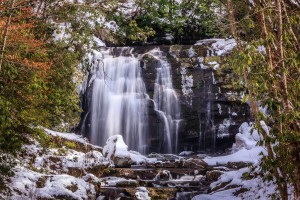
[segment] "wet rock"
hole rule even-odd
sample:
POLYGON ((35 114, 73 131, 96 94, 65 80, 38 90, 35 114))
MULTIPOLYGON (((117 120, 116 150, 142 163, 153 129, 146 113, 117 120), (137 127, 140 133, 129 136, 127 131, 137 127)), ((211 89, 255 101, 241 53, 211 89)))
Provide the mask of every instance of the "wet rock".
POLYGON ((103 173, 104 169, 105 169, 109 166, 107 165, 95 165, 97 166, 90 167, 85 170, 85 171, 94 175, 98 177, 100 177, 103 173))
POLYGON ((97 197, 101 200, 121 199, 133 199, 134 195, 135 189, 131 188, 118 188, 112 187, 114 188, 100 188, 100 197, 97 197))
POLYGON ((192 193, 190 192, 178 192, 176 195, 176 200, 187 200, 192 199, 192 193))
POLYGON ((184 166, 188 168, 195 168, 193 169, 202 168, 207 168, 208 166, 208 164, 204 161, 200 159, 197 159, 191 158, 185 161, 184 162, 184 166))
POLYGON ((47 176, 43 176, 41 177, 40 177, 36 183, 36 188, 41 188, 45 187, 45 184, 48 178, 47 176))
POLYGON ((154 180, 167 181, 171 180, 173 179, 171 174, 170 171, 166 170, 163 170, 159 172, 154 179, 154 180))
POLYGON ((206 176, 206 181, 209 182, 214 182, 218 180, 219 178, 223 173, 223 172, 216 170, 212 170, 214 171, 207 171, 206 176))
POLYGON ((250 163, 241 161, 239 162, 229 162, 225 165, 229 168, 236 169, 240 169, 246 167, 248 167, 252 164, 250 163))
POLYGON ((164 156, 161 154, 156 153, 152 153, 147 156, 150 158, 155 158, 160 161, 163 161, 164 160, 164 156))
POLYGON ((106 169, 105 169, 103 174, 102 177, 110 177, 108 176, 122 177, 130 179, 135 179, 152 180, 157 174, 157 170, 155 169, 150 169, 144 168, 140 169, 126 168, 108 168, 106 169))
POLYGON ((125 157, 115 156, 113 159, 113 163, 114 163, 116 167, 130 167, 131 165, 131 159, 127 157, 125 157))
POLYGON ((66 187, 66 188, 74 193, 75 192, 78 190, 78 185, 73 183, 71 185, 67 186, 66 187))
POLYGON ((125 180, 123 181, 119 181, 116 183, 116 187, 137 187, 138 186, 138 182, 133 180, 127 180, 129 181, 125 180))
POLYGON ((147 156, 150 158, 155 158, 159 161, 173 161, 173 162, 180 159, 180 157, 176 155, 172 154, 164 154, 152 153, 147 156))
POLYGON ((148 188, 148 190, 152 199, 170 199, 175 198, 177 190, 177 188, 148 188))
POLYGON ((69 167, 68 170, 67 174, 78 178, 78 177, 82 177, 84 173, 84 170, 80 168, 74 167, 69 167))
POLYGON ((166 168, 175 168, 176 164, 175 162, 174 162, 167 161, 163 163, 163 167, 166 168))
POLYGON ((184 166, 184 162, 181 158, 180 160, 175 161, 175 168, 183 168, 184 166))
POLYGON ((140 187, 136 188, 101 188, 100 191, 100 196, 103 200, 116 199, 137 199, 148 200, 149 198, 154 199, 160 200, 171 199, 175 198, 177 190, 179 189, 175 188, 159 188, 149 187, 151 188, 143 187, 140 187), (147 195, 146 193, 148 193, 148 197, 147 195))

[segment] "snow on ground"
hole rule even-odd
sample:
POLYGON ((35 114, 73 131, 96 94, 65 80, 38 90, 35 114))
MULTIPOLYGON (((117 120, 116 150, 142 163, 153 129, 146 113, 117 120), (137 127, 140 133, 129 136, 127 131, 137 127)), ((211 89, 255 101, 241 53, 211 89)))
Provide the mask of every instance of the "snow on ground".
POLYGON ((47 175, 35 172, 26 168, 22 167, 18 167, 14 169, 15 175, 11 180, 9 187, 13 189, 14 192, 12 198, 16 200, 20 199, 28 199, 47 198, 64 197, 68 197, 79 200, 86 199, 90 199, 91 196, 95 195, 95 191, 94 186, 86 182, 82 179, 76 178, 72 176, 64 174, 60 175, 47 175))
POLYGON ((240 200, 242 199, 233 195, 233 193, 237 190, 235 189, 230 189, 228 190, 222 191, 211 194, 205 194, 199 195, 193 198, 192 200, 240 200))
MULTIPOLYGON (((10 193, 6 194, 8 196, 0 196, 0 198, 9 199, 34 199, 43 198, 52 199, 61 198, 82 200, 83 199, 92 199, 96 197, 95 186, 90 182, 97 183, 102 181, 89 172, 94 173, 93 171, 98 171, 108 167, 110 163, 108 159, 104 157, 100 151, 102 149, 96 146, 90 145, 86 139, 78 135, 70 133, 61 133, 45 129, 46 133, 56 138, 60 137, 66 139, 63 141, 58 138, 59 144, 54 144, 46 147, 41 145, 37 140, 28 137, 30 144, 23 145, 22 150, 18 157, 17 164, 13 169, 14 175, 7 184, 10 193), (70 148, 80 148, 73 142, 89 145, 89 152, 84 146, 81 152, 70 148)), ((57 143, 56 139, 51 142, 57 143)))
POLYGON ((224 171, 217 181, 210 184, 210 186, 214 192, 207 194, 202 194, 197 196, 192 199, 194 200, 220 200, 218 199, 226 200, 257 199, 265 200, 266 199, 270 199, 272 195, 276 194, 276 185, 272 182, 267 182, 263 181, 263 178, 259 175, 260 173, 259 165, 261 157, 261 153, 266 154, 266 150, 262 147, 256 146, 257 143, 261 138, 257 131, 253 129, 252 123, 249 124, 245 122, 239 127, 239 132, 236 136, 236 142, 233 146, 233 153, 229 155, 216 157, 207 157, 203 160, 207 163, 212 166, 223 164, 227 164, 229 162, 248 162, 253 164, 252 172, 250 167, 244 167, 238 170, 224 171), (249 178, 250 174, 255 174, 257 175, 249 178))
POLYGON ((209 157, 204 159, 205 162, 210 165, 218 165, 225 164, 229 162, 249 162, 255 164, 259 163, 260 159, 259 153, 260 154, 261 152, 265 152, 264 148, 260 147, 255 147, 254 149, 248 150, 244 148, 232 154, 224 156, 218 157, 209 157))
POLYGON ((89 143, 89 141, 81 135, 80 135, 73 133, 64 133, 53 131, 48 129, 44 129, 46 132, 47 133, 53 136, 59 137, 72 141, 81 143, 85 144, 89 143))
POLYGON ((216 165, 225 164, 229 162, 249 162, 255 165, 259 163, 260 161, 261 156, 260 155, 261 153, 266 154, 266 150, 262 147, 261 146, 257 146, 257 142, 261 139, 257 131, 253 129, 253 127, 251 123, 250 125, 246 122, 245 122, 239 127, 239 132, 236 136, 236 142, 233 146, 233 153, 229 155, 217 157, 208 157, 204 159, 205 162, 210 165, 216 165), (252 132, 251 134, 251 130, 253 130, 252 132))

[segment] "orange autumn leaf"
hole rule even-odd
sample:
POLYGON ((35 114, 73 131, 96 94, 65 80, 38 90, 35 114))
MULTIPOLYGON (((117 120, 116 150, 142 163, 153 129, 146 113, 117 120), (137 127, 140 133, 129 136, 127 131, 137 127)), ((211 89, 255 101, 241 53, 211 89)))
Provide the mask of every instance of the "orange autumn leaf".
MULTIPOLYGON (((47 52, 45 48, 44 49, 45 42, 39 39, 37 39, 33 33, 33 30, 35 27, 33 7, 29 6, 28 1, 23 0, 21 1, 16 1, 13 7, 17 8, 15 14, 12 16, 10 25, 9 25, 7 33, 7 43, 6 45, 10 52, 14 52, 10 54, 6 53, 5 57, 7 61, 18 63, 32 68, 36 70, 40 70, 40 74, 44 74, 46 70, 50 68, 52 64, 51 62, 47 61, 47 52), (20 8, 16 7, 20 6, 20 8)), ((4 30, 6 26, 8 17, 4 17, 0 18, 0 30, 4 30)), ((0 11, 8 9, 7 1, 0 0, 0 11)), ((2 34, 0 31, 0 39, 2 39, 2 34)))

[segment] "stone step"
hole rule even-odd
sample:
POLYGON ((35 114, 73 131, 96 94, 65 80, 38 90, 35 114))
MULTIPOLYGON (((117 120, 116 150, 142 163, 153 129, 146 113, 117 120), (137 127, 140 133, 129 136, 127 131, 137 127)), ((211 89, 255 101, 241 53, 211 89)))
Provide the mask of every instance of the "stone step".
MULTIPOLYGON (((171 200, 175 200, 178 192, 180 194, 187 192, 191 194, 191 196, 194 196, 200 194, 206 194, 210 191, 208 187, 201 187, 179 186, 177 187, 147 187, 145 188, 149 191, 149 195, 151 199, 160 200, 164 200, 168 199, 171 200)), ((119 188, 113 187, 101 187, 99 190, 100 196, 104 196, 106 200, 114 200, 120 198, 125 200, 126 199, 136 199, 135 196, 137 189, 132 187, 122 187, 124 188, 117 187, 119 188)))
MULTIPOLYGON (((184 169, 180 168, 113 168, 109 169, 105 169, 101 177, 108 177, 112 176, 117 177, 121 177, 131 179, 149 180, 153 180, 156 176, 156 175, 165 170, 170 172, 173 178, 179 179, 179 178, 183 176, 188 175, 194 176, 195 174, 195 169, 191 169, 185 168, 184 169)), ((197 175, 205 175, 207 170, 209 169, 201 169, 197 170, 197 175)))

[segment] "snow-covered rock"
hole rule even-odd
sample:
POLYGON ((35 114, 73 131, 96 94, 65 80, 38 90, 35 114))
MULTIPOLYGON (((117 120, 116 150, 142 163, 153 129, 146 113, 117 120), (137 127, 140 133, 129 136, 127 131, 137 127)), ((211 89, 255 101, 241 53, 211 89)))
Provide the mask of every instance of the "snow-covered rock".
POLYGON ((171 180, 173 179, 171 174, 170 171, 166 170, 163 170, 159 172, 158 173, 155 177, 154 180, 155 180, 162 181, 160 180, 166 181, 171 180))
POLYGON ((179 153, 179 156, 189 156, 194 154, 194 152, 192 151, 183 151, 179 153))
POLYGON ((82 179, 76 178, 72 176, 64 174, 60 175, 46 175, 32 171, 23 167, 18 167, 14 169, 15 174, 8 186, 13 192, 11 199, 67 199, 82 200, 95 199, 96 195, 94 186, 88 183, 82 179))
POLYGON ((103 149, 103 153, 105 157, 109 159, 113 162, 115 166, 120 167, 130 167, 131 165, 131 158, 130 154, 128 150, 128 146, 125 143, 122 136, 120 135, 116 135, 109 137, 103 149))
POLYGON ((89 143, 87 139, 88 138, 85 138, 81 135, 80 135, 73 133, 66 133, 58 132, 48 129, 43 129, 45 130, 47 134, 57 137, 63 138, 68 140, 81 143, 86 144, 88 144, 89 143))
POLYGON ((149 163, 153 163, 157 162, 157 159, 155 158, 148 158, 144 156, 138 152, 134 151, 129 151, 131 160, 132 162, 132 164, 138 164, 149 163))
POLYGON ((266 154, 265 148, 256 145, 261 138, 257 131, 253 127, 252 125, 245 122, 239 127, 239 132, 236 136, 236 142, 233 146, 233 151, 230 155, 215 157, 208 157, 203 160, 210 165, 227 165, 231 170, 222 171, 210 185, 210 188, 214 191, 210 194, 202 194, 194 197, 192 200, 215 200, 219 199, 228 200, 255 199, 271 199, 271 195, 276 194, 274 182, 265 182, 260 175, 255 176, 251 175, 251 169, 247 167, 247 163, 252 163, 253 167, 256 167, 254 173, 259 174, 259 169, 258 167, 262 156, 261 153, 266 154), (234 167, 231 165, 240 165, 241 167, 234 167))
POLYGON ((232 50, 237 44, 235 40, 236 39, 224 39, 212 38, 214 39, 210 39, 202 40, 198 41, 195 45, 208 45, 210 44, 215 54, 219 56, 227 54, 232 51, 232 50))
POLYGON ((239 131, 239 132, 235 137, 236 141, 234 145, 233 146, 233 151, 237 151, 243 148, 249 150, 255 147, 258 141, 261 139, 257 131, 258 130, 253 129, 253 125, 246 122, 245 122, 240 126, 239 131), (252 129, 252 134, 251 132, 252 129))
POLYGON ((138 200, 151 200, 151 198, 149 196, 149 191, 144 187, 139 187, 135 189, 137 190, 136 191, 135 195, 138 200))

